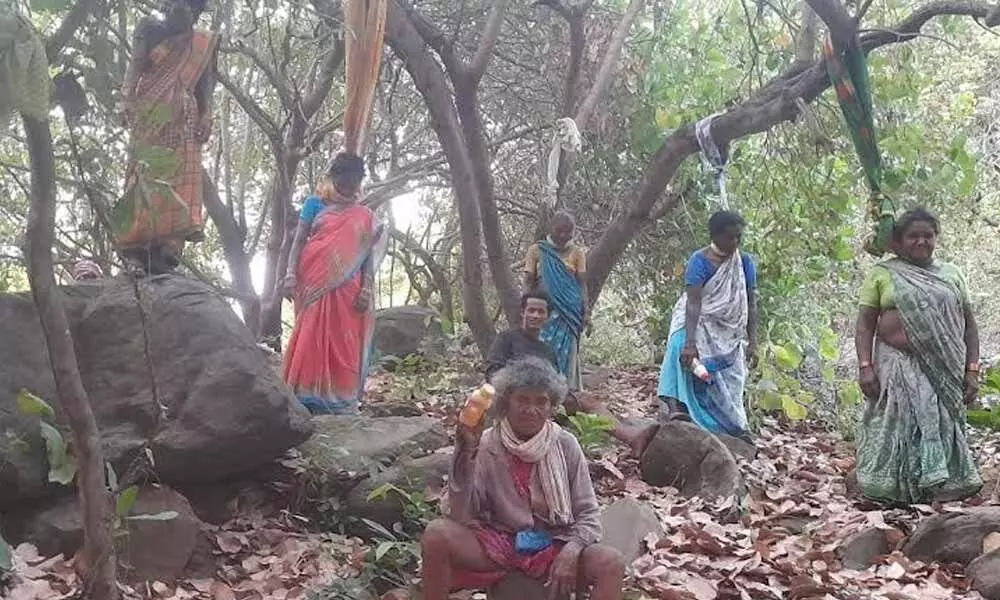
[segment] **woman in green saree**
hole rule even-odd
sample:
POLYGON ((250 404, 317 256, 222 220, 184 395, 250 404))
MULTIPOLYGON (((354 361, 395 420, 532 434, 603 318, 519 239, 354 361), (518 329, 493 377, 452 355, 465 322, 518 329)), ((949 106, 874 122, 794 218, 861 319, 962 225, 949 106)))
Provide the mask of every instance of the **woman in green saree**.
POLYGON ((965 405, 977 397, 979 362, 979 338, 964 279, 956 266, 934 259, 933 254, 940 229, 938 220, 926 210, 918 209, 905 212, 898 220, 892 238, 895 257, 872 268, 862 285, 856 335, 856 349, 859 362, 859 382, 868 402, 859 433, 857 475, 863 495, 878 501, 900 504, 955 500, 977 494, 983 483, 969 449, 965 431, 965 405))

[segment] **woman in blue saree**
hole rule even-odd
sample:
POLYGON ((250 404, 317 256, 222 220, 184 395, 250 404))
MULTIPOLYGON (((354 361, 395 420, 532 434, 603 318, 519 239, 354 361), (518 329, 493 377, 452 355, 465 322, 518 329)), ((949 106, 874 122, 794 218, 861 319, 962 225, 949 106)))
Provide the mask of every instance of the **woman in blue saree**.
POLYGON ((579 359, 579 341, 588 321, 588 300, 586 284, 586 253, 584 248, 572 242, 576 226, 574 218, 567 212, 558 212, 551 219, 549 237, 529 247, 525 260, 525 288, 530 290, 540 287, 546 291, 550 298, 550 318, 540 334, 540 339, 549 345, 556 353, 559 372, 566 377, 571 390, 581 390, 582 386, 579 359))
POLYGON ((738 251, 746 222, 739 214, 720 210, 709 219, 710 245, 695 252, 688 262, 685 276, 686 290, 674 307, 666 352, 662 365, 658 389, 663 414, 668 419, 690 419, 707 431, 749 439, 748 424, 743 398, 748 366, 755 356, 759 320, 755 295, 757 275, 754 260, 738 251), (696 377, 693 372, 696 361, 704 365, 710 376, 708 383, 696 377))

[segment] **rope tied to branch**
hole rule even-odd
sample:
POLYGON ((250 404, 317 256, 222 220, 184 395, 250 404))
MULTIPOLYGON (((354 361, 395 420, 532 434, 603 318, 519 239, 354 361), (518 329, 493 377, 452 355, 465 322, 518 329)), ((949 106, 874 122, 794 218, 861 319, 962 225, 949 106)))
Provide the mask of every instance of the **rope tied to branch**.
POLYGON ((726 183, 727 178, 726 174, 728 163, 727 158, 723 156, 722 152, 715 142, 711 134, 711 126, 714 120, 723 113, 719 112, 702 119, 695 124, 695 134, 701 153, 702 162, 713 171, 718 193, 719 203, 722 209, 729 210, 729 204, 726 183))

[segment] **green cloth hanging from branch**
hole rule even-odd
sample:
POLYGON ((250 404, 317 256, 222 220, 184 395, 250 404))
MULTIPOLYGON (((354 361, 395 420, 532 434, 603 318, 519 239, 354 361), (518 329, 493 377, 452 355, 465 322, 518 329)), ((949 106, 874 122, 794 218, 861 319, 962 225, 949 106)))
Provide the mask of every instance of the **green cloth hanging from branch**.
POLYGON ((864 171, 871 194, 869 202, 869 213, 875 224, 873 237, 866 245, 866 250, 877 257, 884 254, 891 238, 896 210, 895 202, 885 195, 881 188, 883 169, 874 128, 873 105, 865 53, 858 44, 845 47, 834 47, 832 40, 828 38, 824 47, 825 62, 830 80, 835 89, 839 103, 864 171))

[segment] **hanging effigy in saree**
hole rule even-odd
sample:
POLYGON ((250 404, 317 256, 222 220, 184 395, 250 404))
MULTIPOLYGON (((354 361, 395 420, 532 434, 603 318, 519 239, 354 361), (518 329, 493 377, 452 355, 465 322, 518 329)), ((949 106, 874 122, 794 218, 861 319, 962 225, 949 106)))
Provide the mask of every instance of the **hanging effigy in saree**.
POLYGON ((865 54, 859 43, 843 47, 837 46, 828 37, 824 49, 825 63, 830 80, 835 89, 838 101, 863 169, 870 194, 868 209, 869 216, 874 222, 874 231, 865 244, 866 251, 875 256, 882 256, 887 249, 891 238, 896 210, 895 201, 886 195, 882 188, 883 169, 874 127, 872 95, 865 54))

